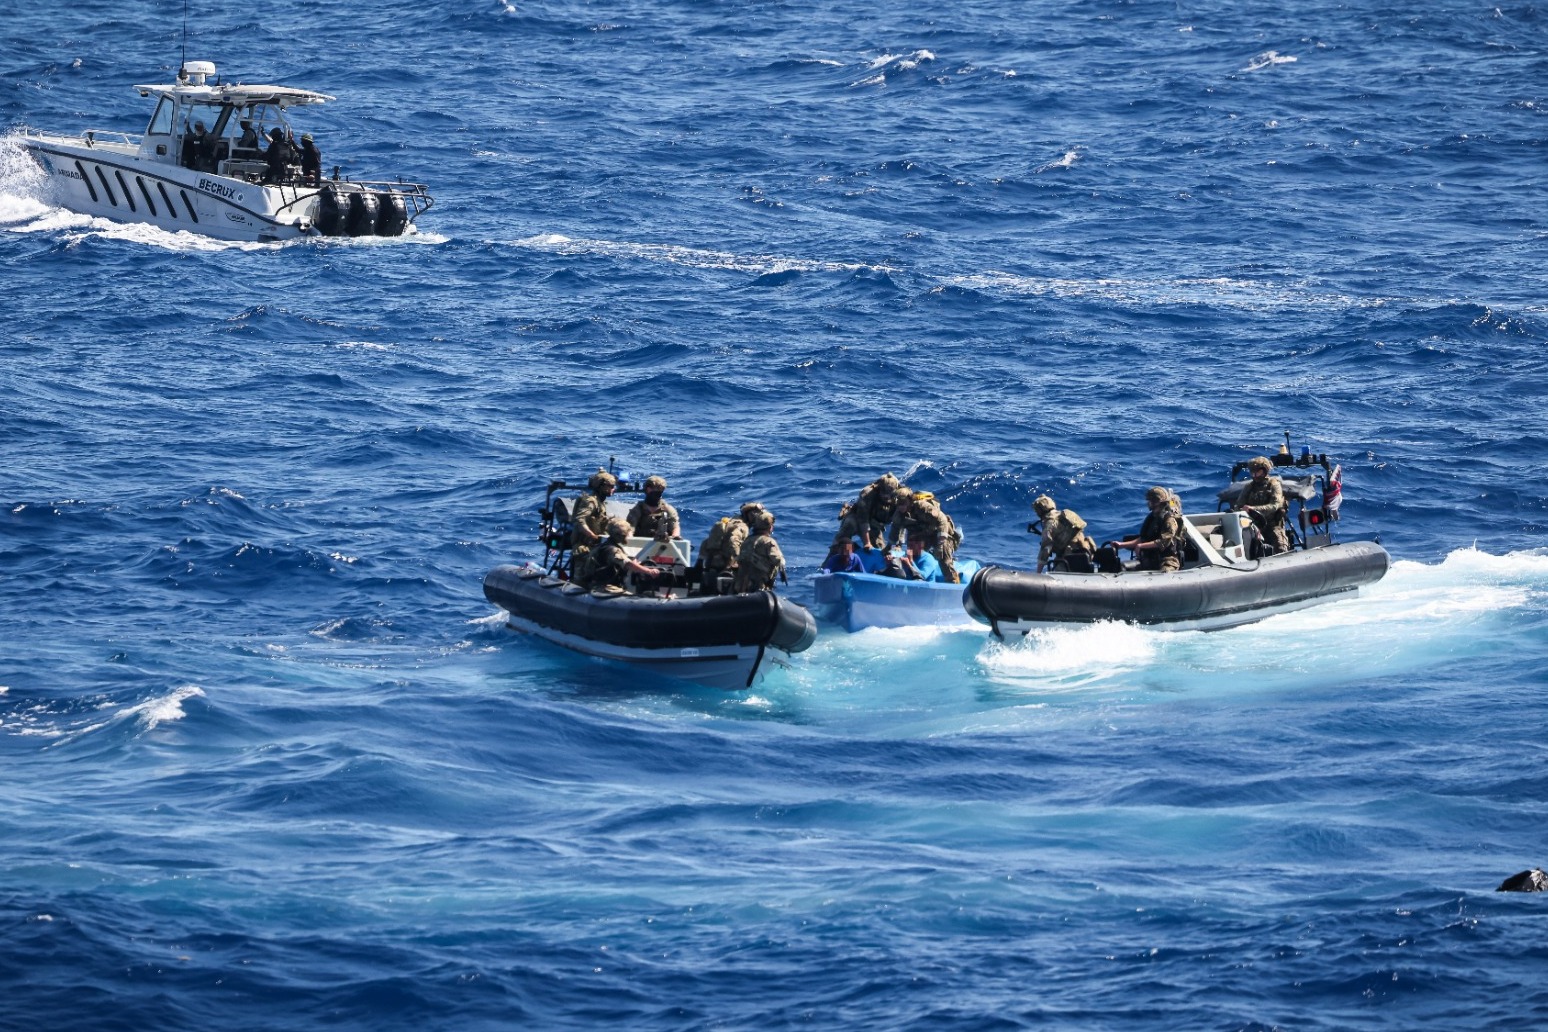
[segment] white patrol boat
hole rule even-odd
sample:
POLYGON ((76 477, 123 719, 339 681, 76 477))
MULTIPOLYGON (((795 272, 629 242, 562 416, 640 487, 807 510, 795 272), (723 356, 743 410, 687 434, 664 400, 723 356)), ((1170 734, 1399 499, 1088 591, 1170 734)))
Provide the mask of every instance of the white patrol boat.
POLYGON ((21 136, 21 142, 49 176, 57 203, 79 213, 121 221, 148 223, 169 231, 187 231, 227 240, 270 242, 309 236, 397 236, 413 230, 414 220, 434 203, 423 184, 340 179, 337 166, 329 178, 301 167, 301 153, 286 116, 289 109, 325 103, 333 96, 282 86, 220 83, 213 62, 185 62, 173 84, 134 86, 141 96, 157 101, 144 135, 90 129, 77 136, 38 133, 21 136), (276 137, 286 145, 270 155, 276 137), (202 138, 196 134, 201 122, 206 131, 202 138))

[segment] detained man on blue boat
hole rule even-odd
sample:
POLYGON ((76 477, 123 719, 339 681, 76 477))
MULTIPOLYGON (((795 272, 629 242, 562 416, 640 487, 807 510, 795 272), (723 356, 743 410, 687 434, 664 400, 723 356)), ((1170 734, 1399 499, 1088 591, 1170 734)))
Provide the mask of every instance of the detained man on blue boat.
POLYGON ((895 560, 890 560, 884 575, 898 577, 906 580, 928 582, 940 582, 944 579, 941 567, 935 556, 924 550, 924 540, 922 536, 912 536, 907 539, 905 553, 895 560))
POLYGON ((824 562, 821 568, 823 572, 832 573, 861 573, 866 572, 865 566, 857 553, 857 542, 852 538, 847 538, 839 545, 839 550, 831 553, 824 562))

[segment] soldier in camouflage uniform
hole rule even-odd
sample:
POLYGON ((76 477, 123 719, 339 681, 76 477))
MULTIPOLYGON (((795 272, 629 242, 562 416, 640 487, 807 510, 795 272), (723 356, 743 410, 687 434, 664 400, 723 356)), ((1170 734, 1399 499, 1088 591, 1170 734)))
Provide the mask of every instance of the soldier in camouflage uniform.
POLYGON ((644 482, 645 497, 631 508, 626 517, 635 535, 664 541, 681 536, 678 514, 672 505, 661 499, 667 487, 667 481, 659 476, 651 476, 644 482))
POLYGON ((741 546, 735 580, 735 590, 740 593, 773 590, 776 579, 784 576, 785 563, 780 547, 772 535, 775 519, 769 510, 761 509, 750 516, 750 533, 741 546))
POLYGON ((954 555, 960 536, 951 519, 942 511, 933 494, 926 492, 915 492, 901 486, 896 493, 896 506, 888 537, 888 548, 896 547, 905 534, 910 538, 919 537, 940 565, 943 580, 948 583, 960 583, 960 577, 954 565, 954 555))
POLYGON ((1071 509, 1059 510, 1054 500, 1045 494, 1034 499, 1033 507, 1042 522, 1041 539, 1036 569, 1040 574, 1053 562, 1063 560, 1067 569, 1079 568, 1079 573, 1089 570, 1091 557, 1095 550, 1094 542, 1084 533, 1085 521, 1071 509))
POLYGON ((623 519, 613 519, 606 526, 606 538, 601 545, 589 551, 579 568, 576 582, 590 589, 623 590, 630 572, 654 582, 659 572, 629 557, 625 547, 632 528, 623 519))
POLYGON ((868 551, 874 548, 882 547, 887 526, 894 516, 895 497, 900 485, 896 477, 889 472, 862 489, 856 501, 847 505, 841 513, 841 525, 830 546, 830 555, 841 550, 843 541, 858 537, 862 548, 868 551))
POLYGON ((1280 478, 1269 475, 1273 467, 1272 461, 1263 455, 1250 460, 1251 478, 1233 508, 1248 514, 1262 536, 1263 554, 1270 555, 1289 551, 1290 545, 1285 525, 1289 506, 1284 497, 1280 478))
POLYGON ((755 513, 765 510, 760 502, 747 502, 742 505, 738 516, 724 517, 714 525, 699 547, 698 560, 702 572, 701 591, 705 594, 719 594, 719 577, 726 574, 734 574, 738 567, 740 551, 750 531, 749 522, 755 513))
POLYGON ((1172 572, 1180 569, 1184 535, 1180 510, 1174 495, 1166 487, 1156 486, 1146 491, 1146 501, 1150 511, 1138 535, 1115 543, 1112 547, 1130 549, 1140 563, 1142 569, 1172 572))
POLYGON ((617 480, 612 474, 600 469, 587 480, 590 493, 582 496, 572 512, 571 555, 570 567, 573 579, 576 573, 580 572, 591 550, 605 539, 609 519, 606 507, 606 499, 616 490, 617 480))

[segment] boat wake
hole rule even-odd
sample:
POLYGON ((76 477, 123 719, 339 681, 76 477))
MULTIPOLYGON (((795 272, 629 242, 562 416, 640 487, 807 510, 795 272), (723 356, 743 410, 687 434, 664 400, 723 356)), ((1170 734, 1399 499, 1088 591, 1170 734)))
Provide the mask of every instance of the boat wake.
POLYGON ((27 153, 19 141, 25 130, 19 129, 0 136, 0 225, 8 228, 33 222, 55 211, 61 211, 45 201, 46 175, 27 153))
POLYGON ((1521 621, 1544 621, 1548 589, 1548 554, 1534 551, 1496 556, 1470 548, 1452 552, 1438 566, 1398 560, 1383 581, 1361 588, 1359 596, 1221 631, 1163 632, 1114 622, 1037 631, 1012 644, 988 643, 977 659, 985 676, 998 685, 1024 692, 1061 694, 1076 690, 1235 693, 1246 691, 1297 691, 1312 683, 1326 687, 1395 677, 1496 653, 1506 642, 1519 642, 1521 621))
POLYGON ((793 258, 771 255, 747 255, 676 245, 571 238, 558 234, 545 234, 512 242, 517 246, 563 255, 593 255, 616 258, 637 259, 705 270, 722 270, 762 275, 792 272, 837 273, 871 272, 889 274, 895 270, 887 266, 793 258))

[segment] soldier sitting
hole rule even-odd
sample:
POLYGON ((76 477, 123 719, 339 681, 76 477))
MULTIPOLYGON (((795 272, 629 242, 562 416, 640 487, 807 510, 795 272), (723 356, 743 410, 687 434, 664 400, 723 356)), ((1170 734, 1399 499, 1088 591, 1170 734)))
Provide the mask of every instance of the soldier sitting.
POLYGON ((1146 501, 1150 511, 1137 535, 1124 540, 1110 543, 1111 547, 1131 550, 1142 569, 1163 572, 1174 572, 1180 569, 1184 535, 1181 516, 1172 494, 1166 487, 1154 486, 1146 492, 1146 501))
POLYGON ((1251 478, 1240 495, 1234 508, 1247 514, 1261 535, 1260 555, 1272 555, 1289 551, 1290 544, 1286 530, 1286 518, 1289 506, 1285 499, 1280 478, 1269 475, 1273 467, 1272 461, 1263 455, 1250 460, 1251 478))
POLYGON ((653 584, 658 576, 658 571, 636 561, 628 555, 626 547, 631 528, 623 519, 614 519, 607 524, 605 542, 588 554, 575 579, 581 586, 596 590, 622 591, 627 587, 629 574, 649 579, 653 584))

